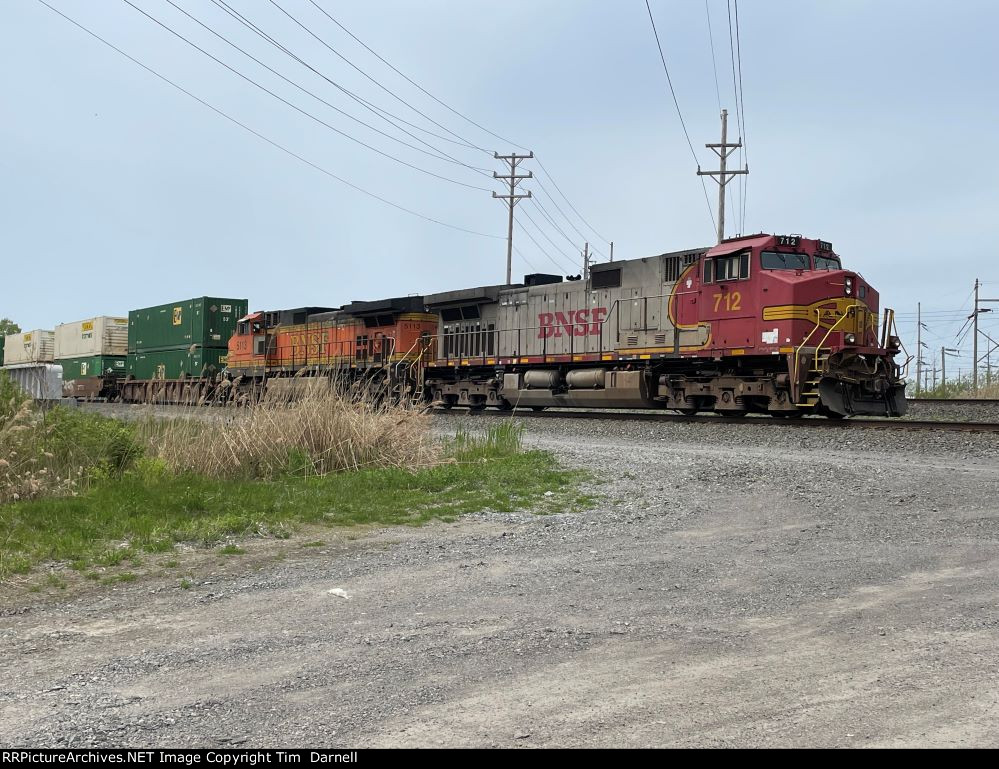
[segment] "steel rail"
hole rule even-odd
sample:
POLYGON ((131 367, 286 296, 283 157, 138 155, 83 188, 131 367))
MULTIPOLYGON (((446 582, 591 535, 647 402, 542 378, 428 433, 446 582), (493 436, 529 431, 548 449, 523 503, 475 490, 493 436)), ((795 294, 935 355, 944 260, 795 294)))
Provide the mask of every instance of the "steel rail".
POLYGON ((709 415, 695 416, 656 412, 549 410, 539 412, 519 409, 504 411, 489 409, 474 411, 458 407, 454 409, 434 408, 432 414, 458 414, 476 417, 519 417, 555 419, 559 418, 601 420, 660 422, 672 422, 692 424, 756 425, 838 429, 879 429, 930 430, 952 432, 999 432, 999 422, 958 422, 923 420, 849 418, 840 420, 821 417, 764 418, 756 417, 730 417, 709 415))

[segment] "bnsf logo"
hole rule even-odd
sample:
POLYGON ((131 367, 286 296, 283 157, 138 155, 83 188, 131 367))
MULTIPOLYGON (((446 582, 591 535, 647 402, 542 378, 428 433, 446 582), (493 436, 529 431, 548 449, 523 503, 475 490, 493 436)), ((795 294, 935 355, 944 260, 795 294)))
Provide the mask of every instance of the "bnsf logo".
POLYGON ((562 312, 547 312, 538 314, 539 330, 538 338, 573 336, 600 335, 603 323, 607 317, 608 311, 607 307, 597 307, 590 309, 571 310, 567 314, 562 312))

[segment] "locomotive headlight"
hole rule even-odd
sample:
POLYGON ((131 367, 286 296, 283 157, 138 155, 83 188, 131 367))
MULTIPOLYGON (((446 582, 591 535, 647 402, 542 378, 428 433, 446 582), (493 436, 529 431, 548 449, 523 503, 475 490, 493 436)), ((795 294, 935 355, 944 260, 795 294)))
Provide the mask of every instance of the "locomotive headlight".
POLYGON ((853 334, 846 334, 844 338, 845 343, 851 345, 856 344, 856 336, 853 334))
POLYGON ((845 277, 845 294, 849 296, 853 293, 853 277, 845 277))

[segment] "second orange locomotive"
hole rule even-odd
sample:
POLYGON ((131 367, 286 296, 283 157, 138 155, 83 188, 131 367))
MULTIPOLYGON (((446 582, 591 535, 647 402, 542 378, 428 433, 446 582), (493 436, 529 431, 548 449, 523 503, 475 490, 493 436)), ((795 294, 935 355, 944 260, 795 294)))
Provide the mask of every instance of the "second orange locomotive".
POLYGON ((290 310, 255 312, 241 318, 230 341, 227 371, 242 392, 251 392, 255 386, 292 377, 301 378, 316 374, 333 375, 348 383, 370 382, 390 388, 397 397, 413 394, 415 386, 413 367, 433 354, 433 340, 437 327, 437 316, 425 312, 423 296, 409 296, 369 302, 353 302, 340 308, 306 307, 290 310))

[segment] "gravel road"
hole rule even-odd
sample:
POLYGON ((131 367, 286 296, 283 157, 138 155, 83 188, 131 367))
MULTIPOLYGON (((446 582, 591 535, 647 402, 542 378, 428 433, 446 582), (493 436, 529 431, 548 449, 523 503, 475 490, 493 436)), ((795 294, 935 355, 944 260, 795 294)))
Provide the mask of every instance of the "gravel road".
MULTIPOLYGON (((325 536, 326 547, 303 548, 304 539, 252 542, 245 558, 203 563, 191 590, 156 578, 23 605, 0 593, 0 744, 33 746, 142 745, 211 746, 341 745, 368 746, 999 746, 999 441, 990 435, 862 430, 820 431, 748 424, 731 426, 548 419, 527 421, 529 443, 552 450, 564 464, 588 468, 600 500, 590 512, 550 516, 481 513, 451 524, 325 536)), ((473 420, 456 414, 436 417, 442 431, 473 420)))

